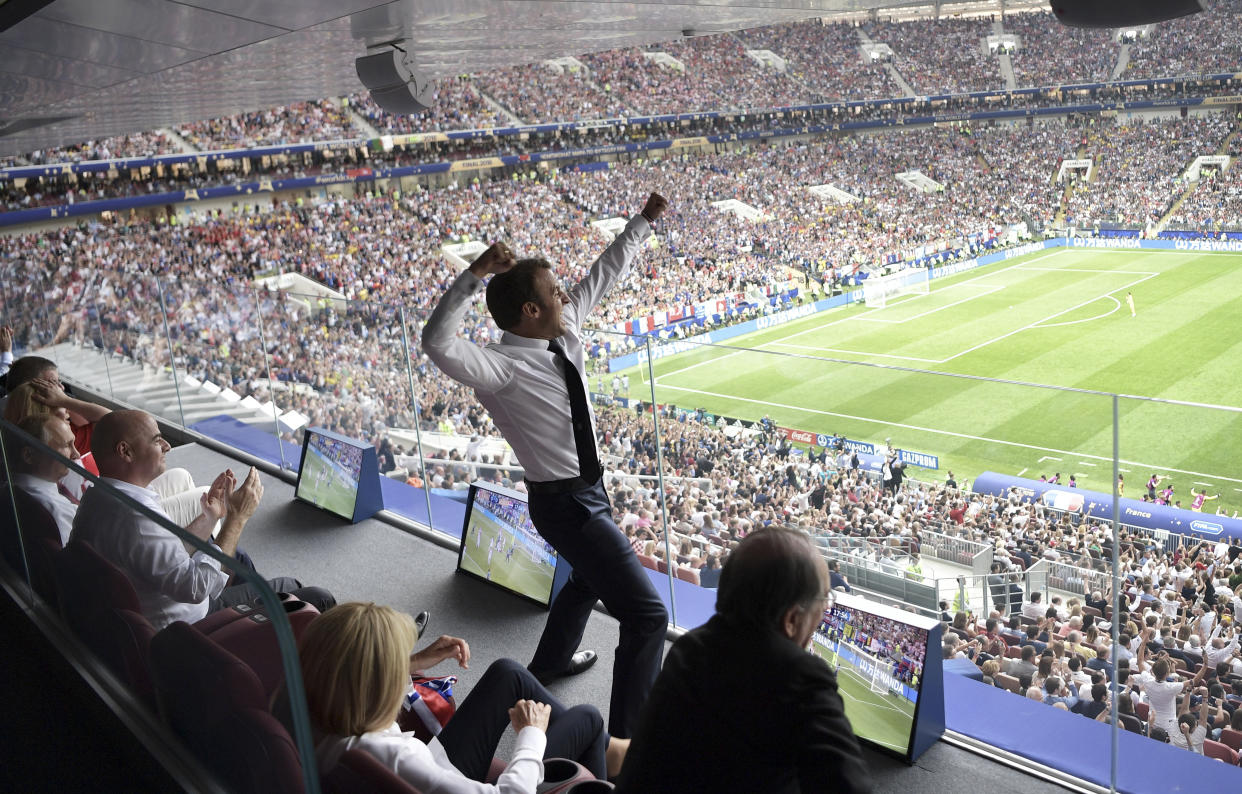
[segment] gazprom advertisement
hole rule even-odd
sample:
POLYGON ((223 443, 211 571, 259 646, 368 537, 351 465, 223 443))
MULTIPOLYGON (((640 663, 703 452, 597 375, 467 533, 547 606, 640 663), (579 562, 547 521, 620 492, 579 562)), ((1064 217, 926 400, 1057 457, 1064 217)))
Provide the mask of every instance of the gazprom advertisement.
MULTIPOLYGON (((973 481, 972 490, 977 493, 1006 498, 1014 488, 1024 502, 1038 502, 1053 508, 1081 514, 1108 521, 1112 519, 1113 497, 1109 494, 1017 477, 988 471, 981 474, 973 481)), ((1122 524, 1153 530, 1212 540, 1242 539, 1242 520, 1158 505, 1135 499, 1121 498, 1119 518, 1122 524)))

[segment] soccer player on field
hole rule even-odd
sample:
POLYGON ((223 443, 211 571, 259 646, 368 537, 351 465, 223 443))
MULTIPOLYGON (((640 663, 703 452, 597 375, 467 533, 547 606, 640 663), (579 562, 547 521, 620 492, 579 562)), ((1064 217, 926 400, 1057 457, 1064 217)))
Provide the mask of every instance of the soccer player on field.
POLYGON ((1136 316, 1135 306, 1133 297, 1131 292, 1127 291, 1126 301, 1131 313, 1132 318, 1136 316))
POLYGON ((1216 495, 1209 497, 1206 493, 1206 488, 1197 492, 1192 488, 1192 493, 1194 496, 1190 509, 1196 512, 1201 512, 1205 501, 1218 499, 1220 495, 1216 495))
POLYGON ((1156 500, 1156 489, 1160 481, 1167 479, 1163 476, 1158 476, 1154 473, 1153 473, 1147 483, 1147 487, 1149 498, 1154 501, 1156 500))

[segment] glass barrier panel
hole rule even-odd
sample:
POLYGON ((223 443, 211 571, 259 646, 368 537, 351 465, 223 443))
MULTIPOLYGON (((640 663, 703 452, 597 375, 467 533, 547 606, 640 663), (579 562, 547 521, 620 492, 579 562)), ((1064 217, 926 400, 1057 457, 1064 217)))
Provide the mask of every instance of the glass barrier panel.
POLYGON ((1133 688, 1144 693, 1137 713, 1122 720, 1142 729, 1148 738, 1136 741, 1132 734, 1119 743, 1117 765, 1120 787, 1135 787, 1134 770, 1142 768, 1152 735, 1182 748, 1189 742, 1196 753, 1226 760, 1226 764, 1209 763, 1198 775, 1212 775, 1209 787, 1237 787, 1242 771, 1232 767, 1230 721, 1235 682, 1242 682, 1242 664, 1235 649, 1242 637, 1237 624, 1242 615, 1242 469, 1236 451, 1242 440, 1242 410, 1222 374, 1235 371, 1231 361, 1213 359, 1211 346, 1186 353, 1193 358, 1180 376, 1164 383, 1152 377, 1141 385, 1157 395, 1150 398, 1126 396, 1118 398, 1119 436, 1120 596, 1120 630, 1135 640, 1131 662, 1133 688))
POLYGON ((184 372, 180 392, 186 426, 237 447, 278 467, 285 463, 276 430, 279 410, 270 397, 268 349, 264 343, 264 328, 283 323, 292 304, 283 300, 283 293, 268 293, 245 282, 219 283, 180 281, 165 285, 164 298, 169 307, 169 332, 179 369, 184 372))
MULTIPOLYGON (((269 763, 266 745, 257 741, 230 744, 233 735, 210 736, 203 704, 212 701, 232 702, 236 710, 227 725, 245 735, 291 735, 298 751, 307 792, 318 791, 318 774, 295 639, 330 601, 288 579, 266 580, 256 573, 249 557, 234 553, 247 519, 240 507, 247 491, 261 487, 258 473, 253 480, 221 477, 211 484, 196 483, 185 469, 163 467, 163 447, 141 465, 126 465, 113 456, 103 468, 115 480, 102 480, 79 466, 67 428, 59 419, 51 418, 18 426, 0 421, 0 442, 35 592, 46 576, 53 590, 39 595, 57 602, 67 628, 140 706, 164 717, 171 731, 210 773, 232 788, 249 779, 249 763, 269 763), (233 681, 238 671, 222 672, 231 655, 245 663, 262 697, 247 703, 237 689, 217 690, 218 681, 233 681), (281 728, 246 716, 254 711, 267 711, 270 703, 281 728), (23 429, 34 429, 58 447, 67 438, 72 459, 23 429), (147 659, 147 665, 136 669, 133 659, 147 659), (64 477, 70 473, 77 475, 68 489, 64 477)), ((159 429, 150 417, 121 429, 119 440, 137 448, 159 429)))
POLYGON ((13 329, 13 352, 16 357, 29 354, 36 354, 55 361, 59 359, 59 351, 52 341, 61 342, 74 323, 66 306, 72 302, 65 296, 65 290, 57 287, 51 270, 38 255, 28 258, 6 258, 0 261, 0 270, 3 276, 4 324, 13 329), (62 322, 67 328, 62 332, 62 322))
MULTIPOLYGON (((708 522, 727 539, 771 522, 799 526, 812 533, 842 585, 873 599, 961 623, 960 631, 948 630, 946 654, 985 661, 1020 674, 1001 681, 1026 695, 1034 677, 1011 660, 1028 634, 1039 649, 1064 646, 1070 608, 1078 608, 1093 587, 1107 585, 1098 548, 1108 531, 1108 520, 1088 517, 1093 502, 1086 489, 1110 487, 1112 458, 1112 396, 975 377, 967 360, 954 367, 953 339, 891 338, 893 324, 858 306, 830 323, 778 314, 761 315, 752 332, 720 344, 670 338, 652 346, 655 402, 676 419, 675 428, 692 435, 697 468, 710 482, 703 500, 681 493, 669 504, 670 520, 690 536, 705 535, 708 522), (998 639, 976 640, 991 619, 994 635, 1012 620, 1014 649, 998 639), (724 526, 714 527, 716 509, 724 526), (947 372, 927 371, 933 363, 947 372)), ((632 378, 643 378, 641 356, 626 361, 632 378)), ((1100 740, 1099 758, 1109 758, 1107 737, 1100 740)), ((683 608, 677 616, 686 625, 697 625, 683 608)), ((1063 679, 1069 670, 1060 658, 1055 669, 1063 679)), ((968 735, 974 728, 969 724, 951 726, 968 735)))
POLYGON ((416 437, 410 399, 410 381, 400 307, 375 301, 347 300, 302 292, 262 290, 262 332, 268 351, 269 380, 266 385, 280 418, 280 439, 287 468, 297 471, 306 428, 318 427, 372 444, 379 454, 380 474, 401 483, 407 479, 399 474, 398 456, 414 446, 416 437))
POLYGON ((102 351, 92 347, 78 348, 71 367, 67 362, 65 368, 77 381, 110 394, 117 401, 127 403, 176 424, 182 423, 178 384, 173 369, 160 285, 153 276, 100 275, 101 281, 92 297, 94 309, 97 314, 102 351))
POLYGON ((692 600, 703 595, 698 585, 696 562, 704 555, 704 548, 665 530, 671 526, 666 508, 668 492, 679 485, 680 477, 671 472, 665 433, 670 432, 669 416, 660 410, 649 382, 615 367, 648 346, 646 337, 594 329, 583 334, 587 350, 589 395, 594 407, 598 434, 597 440, 605 473, 605 484, 613 509, 614 519, 629 541, 665 603, 674 624, 683 596, 692 600))
MULTIPOLYGON (((408 474, 407 482, 421 490, 425 504, 424 512, 432 529, 456 538, 461 538, 463 520, 460 505, 435 492, 444 488, 455 489, 464 481, 469 482, 471 459, 477 458, 475 469, 479 475, 510 488, 523 481, 524 471, 512 449, 492 423, 488 413, 478 401, 472 389, 457 382, 442 372, 427 356, 421 346, 422 328, 431 312, 419 306, 410 306, 403 312, 408 339, 416 404, 417 433, 395 445, 396 461, 408 474)), ((461 336, 484 345, 499 333, 489 322, 481 301, 467 313, 461 336)))

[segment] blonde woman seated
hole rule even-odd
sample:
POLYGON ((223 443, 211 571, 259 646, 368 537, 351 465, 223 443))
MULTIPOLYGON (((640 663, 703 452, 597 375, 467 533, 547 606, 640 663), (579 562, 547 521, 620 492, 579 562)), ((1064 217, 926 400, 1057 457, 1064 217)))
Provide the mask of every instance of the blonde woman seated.
POLYGON ((426 745, 410 733, 402 733, 396 720, 409 687, 411 670, 425 670, 447 659, 454 659, 466 669, 471 653, 465 640, 443 635, 421 651, 411 654, 418 635, 411 616, 373 603, 342 603, 313 621, 298 641, 310 718, 314 728, 321 774, 332 769, 346 750, 359 748, 373 755, 398 776, 428 794, 499 792, 503 794, 532 794, 543 778, 543 757, 561 757, 576 760, 598 777, 618 773, 629 742, 608 737, 599 711, 588 704, 565 709, 520 663, 500 658, 488 668, 437 738, 426 745), (495 784, 483 784, 499 742, 509 724, 517 735, 513 756, 495 784))

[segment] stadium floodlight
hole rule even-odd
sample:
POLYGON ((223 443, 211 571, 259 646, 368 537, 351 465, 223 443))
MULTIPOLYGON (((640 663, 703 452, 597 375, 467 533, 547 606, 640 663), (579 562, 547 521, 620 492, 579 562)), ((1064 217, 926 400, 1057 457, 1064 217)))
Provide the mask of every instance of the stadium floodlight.
POLYGON ((383 109, 391 113, 404 115, 420 113, 430 108, 435 103, 434 82, 418 70, 413 52, 408 49, 403 41, 397 41, 378 46, 379 51, 356 59, 355 66, 359 79, 368 90, 373 100, 383 109))
POLYGON ((1076 27, 1111 28, 1151 24, 1197 13, 1203 10, 1200 0, 1051 0, 1050 5, 1053 13, 1063 24, 1076 27))
POLYGON ((924 295, 929 294, 930 269, 919 267, 904 270, 892 275, 880 277, 871 276, 863 281, 864 301, 867 308, 886 308, 889 299, 904 295, 924 295))

